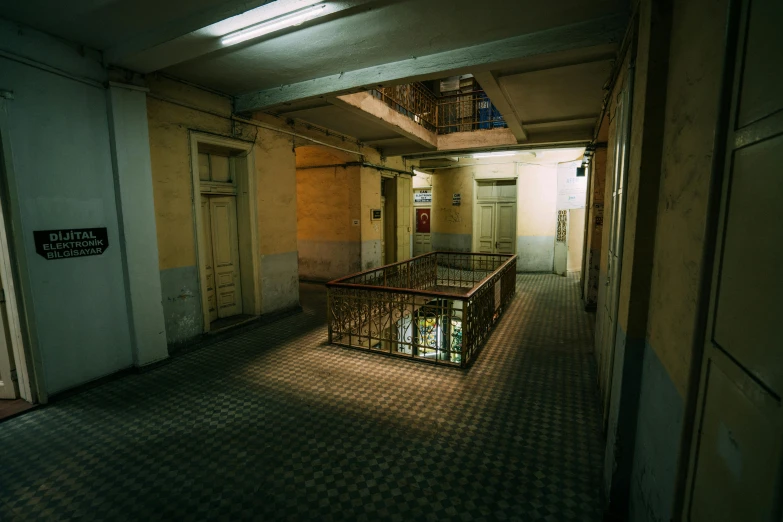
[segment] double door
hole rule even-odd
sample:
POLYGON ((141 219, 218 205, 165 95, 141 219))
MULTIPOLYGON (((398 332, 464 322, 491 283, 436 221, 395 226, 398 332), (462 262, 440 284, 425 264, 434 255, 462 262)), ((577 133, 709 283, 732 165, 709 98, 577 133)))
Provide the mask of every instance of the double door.
POLYGON ((210 321, 237 315, 242 313, 242 304, 240 278, 236 202, 236 196, 216 195, 201 195, 201 213, 202 217, 201 238, 205 254, 205 262, 204 266, 206 285, 207 303, 210 321))
POLYGON ((478 252, 483 253, 492 253, 513 254, 515 249, 516 202, 478 202, 477 207, 477 222, 478 252))

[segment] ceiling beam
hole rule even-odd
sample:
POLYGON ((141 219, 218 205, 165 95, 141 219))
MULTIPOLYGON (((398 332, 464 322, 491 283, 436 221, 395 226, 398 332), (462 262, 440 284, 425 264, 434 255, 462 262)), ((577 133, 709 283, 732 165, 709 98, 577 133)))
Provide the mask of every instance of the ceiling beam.
POLYGON ((527 136, 521 124, 521 120, 499 84, 494 74, 490 71, 473 73, 475 78, 492 103, 498 110, 503 117, 508 127, 512 132, 518 143, 526 140, 527 136))
POLYGON ((327 99, 331 104, 350 113, 381 126, 386 129, 429 149, 438 149, 438 137, 436 133, 426 129, 410 118, 396 111, 380 100, 365 92, 360 92, 327 99))
POLYGON ((332 75, 254 92, 236 97, 235 112, 249 112, 256 111, 291 101, 348 92, 365 91, 367 87, 401 80, 418 81, 463 73, 489 70, 493 64, 533 56, 617 42, 623 37, 628 21, 627 16, 621 14, 596 19, 469 47, 422 56, 332 75))

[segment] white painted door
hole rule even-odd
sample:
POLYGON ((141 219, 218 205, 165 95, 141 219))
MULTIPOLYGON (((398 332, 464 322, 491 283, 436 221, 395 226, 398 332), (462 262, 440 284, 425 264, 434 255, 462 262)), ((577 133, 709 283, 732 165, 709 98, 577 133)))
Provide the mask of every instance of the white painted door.
POLYGON ((496 217, 495 230, 495 253, 509 254, 513 254, 515 250, 516 234, 515 230, 516 220, 516 203, 497 203, 495 213, 496 217))
POLYGON ((215 196, 209 198, 209 212, 211 224, 212 237, 211 237, 217 309, 218 318, 228 317, 242 313, 242 306, 239 263, 236 211, 236 196, 215 196))
POLYGON ((612 187, 610 206, 611 210, 611 220, 609 236, 606 285, 606 292, 604 301, 605 315, 602 338, 605 345, 602 353, 609 354, 602 362, 602 371, 604 385, 603 410, 605 427, 608 420, 609 404, 611 393, 617 323, 616 318, 618 308, 625 215, 625 201, 624 190, 627 178, 628 162, 628 144, 630 136, 628 127, 630 123, 629 114, 626 108, 629 95, 629 88, 627 83, 615 108, 616 134, 614 156, 614 166, 611 179, 612 187))
POLYGON ((0 399, 14 399, 18 398, 18 388, 17 383, 13 376, 15 368, 11 342, 8 325, 8 318, 6 305, 5 292, 0 288, 0 390, 0 399))
POLYGON ((493 253, 514 254, 515 248, 516 203, 508 202, 500 202, 496 203, 478 203, 476 207, 477 213, 477 220, 478 252, 485 253, 493 253))
POLYGON ((212 227, 210 215, 210 206, 208 197, 202 195, 201 200, 202 223, 201 232, 201 239, 204 250, 207 254, 205 257, 206 262, 204 268, 206 283, 206 299, 209 315, 210 322, 218 319, 215 288, 214 265, 212 251, 212 227))
POLYGON ((783 263, 783 218, 780 208, 783 192, 780 162, 783 155, 783 31, 783 3, 778 0, 744 0, 739 11, 737 27, 737 49, 730 49, 734 73, 731 109, 724 138, 726 153, 720 189, 720 200, 710 295, 702 338, 704 345, 699 391, 694 419, 683 519, 695 522, 750 521, 783 521, 783 404, 783 344, 780 333, 780 319, 783 315, 783 282, 778 271, 783 263))
POLYGON ((478 252, 483 253, 494 253, 495 233, 495 215, 496 205, 493 203, 481 203, 477 205, 477 225, 478 247, 478 252))

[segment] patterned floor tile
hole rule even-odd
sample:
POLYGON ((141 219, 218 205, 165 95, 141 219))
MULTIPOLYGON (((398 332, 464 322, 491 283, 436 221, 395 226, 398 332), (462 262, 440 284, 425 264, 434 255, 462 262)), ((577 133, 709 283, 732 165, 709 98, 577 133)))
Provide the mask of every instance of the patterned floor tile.
POLYGON ((590 316, 581 310, 577 279, 545 274, 518 275, 517 295, 470 370, 434 366, 326 345, 324 287, 302 285, 303 313, 252 329, 186 354, 151 372, 119 379, 0 424, 0 520, 442 520, 599 521, 602 442, 592 351, 593 329, 590 316))

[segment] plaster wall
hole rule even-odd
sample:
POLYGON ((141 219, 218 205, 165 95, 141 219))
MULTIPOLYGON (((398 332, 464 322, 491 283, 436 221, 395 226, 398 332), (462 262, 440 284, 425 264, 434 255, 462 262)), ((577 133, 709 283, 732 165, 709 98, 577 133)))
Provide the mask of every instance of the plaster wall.
POLYGON ((202 132, 254 143, 258 233, 259 268, 255 276, 260 287, 260 312, 267 313, 298 306, 295 160, 290 136, 232 120, 230 99, 161 77, 149 76, 146 81, 150 91, 147 106, 160 269, 164 313, 168 344, 189 341, 204 331, 196 250, 191 163, 190 138, 192 132, 202 132))
POLYGON ((583 295, 586 309, 593 310, 597 308, 601 250, 603 235, 604 211, 604 194, 606 178, 607 149, 605 144, 596 148, 591 167, 590 184, 588 188, 589 202, 587 210, 586 224, 587 232, 584 264, 586 273, 583 274, 584 288, 583 295))
POLYGON ((517 179, 517 238, 518 272, 551 272, 553 268, 556 219, 557 185, 556 164, 536 165, 492 160, 487 162, 477 161, 475 165, 434 171, 431 176, 433 191, 432 240, 433 250, 473 251, 473 199, 474 181, 484 179, 517 179), (461 206, 452 206, 452 198, 455 193, 461 193, 461 206))
MULTIPOLYGON (((132 366, 133 359, 111 151, 106 89, 99 85, 88 85, 0 56, 0 89, 13 91, 13 99, 4 100, 3 133, 12 170, 6 173, 10 185, 9 210, 15 209, 11 224, 20 274, 20 289, 33 357, 31 370, 37 380, 39 399, 132 366), (48 261, 36 253, 33 230, 107 227, 109 247, 102 255, 48 261)), ((94 72, 99 62, 90 50, 82 52, 31 30, 14 35, 21 49, 41 50, 49 46, 58 49, 41 58, 54 66, 80 75, 82 65, 94 72)))

